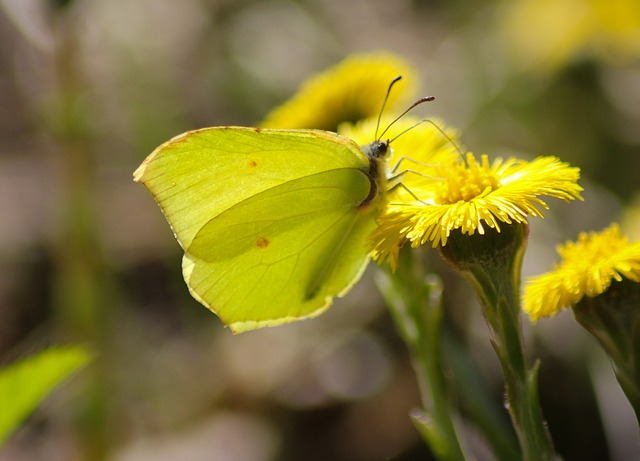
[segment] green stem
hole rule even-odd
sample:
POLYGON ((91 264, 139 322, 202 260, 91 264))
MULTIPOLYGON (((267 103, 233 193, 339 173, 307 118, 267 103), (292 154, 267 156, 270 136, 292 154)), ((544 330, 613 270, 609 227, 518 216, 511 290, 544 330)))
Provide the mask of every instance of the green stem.
POLYGON ((446 246, 441 248, 444 257, 455 265, 472 285, 480 299, 486 319, 490 327, 492 337, 491 342, 501 364, 505 380, 506 394, 506 404, 519 440, 524 461, 551 460, 558 459, 545 423, 539 403, 537 380, 538 363, 530 367, 526 358, 521 328, 521 311, 519 297, 520 268, 526 245, 526 225, 510 225, 503 228, 500 233, 490 228, 484 235, 463 235, 459 233, 453 234, 446 246))
POLYGON ((466 418, 472 421, 484 436, 486 442, 492 449, 495 461, 512 461, 520 458, 520 449, 515 432, 509 422, 504 419, 504 406, 495 402, 493 392, 483 378, 483 374, 480 369, 481 363, 474 359, 469 352, 468 347, 453 331, 444 327, 442 333, 444 354, 451 369, 451 374, 455 380, 455 386, 456 398, 466 418))
POLYGON ((88 371, 84 397, 75 415, 77 425, 81 434, 83 458, 99 461, 107 458, 109 450, 110 413, 114 410, 109 405, 107 397, 112 391, 109 387, 111 377, 105 365, 104 357, 107 346, 110 316, 116 303, 103 262, 94 208, 96 176, 93 147, 94 134, 87 120, 92 120, 91 107, 86 97, 86 80, 79 65, 77 29, 71 25, 61 9, 58 19, 56 33, 58 40, 54 55, 57 73, 57 92, 49 123, 50 134, 57 140, 63 158, 64 204, 64 224, 55 247, 55 277, 52 303, 57 315, 58 328, 64 331, 65 336, 84 342, 90 342, 100 357, 88 371))
POLYGON ((419 266, 413 263, 411 252, 405 251, 401 255, 400 268, 394 273, 388 268, 377 277, 377 282, 386 300, 398 331, 410 350, 421 390, 423 409, 412 414, 415 425, 438 460, 445 461, 464 461, 465 457, 459 442, 453 421, 453 411, 441 356, 441 326, 442 322, 441 287, 435 276, 426 277, 419 266))
POLYGON ((640 425, 640 284, 623 278, 622 282, 613 282, 606 292, 593 298, 585 297, 580 302, 573 306, 574 315, 579 324, 593 335, 605 351, 611 360, 617 380, 635 412, 637 418, 640 425))

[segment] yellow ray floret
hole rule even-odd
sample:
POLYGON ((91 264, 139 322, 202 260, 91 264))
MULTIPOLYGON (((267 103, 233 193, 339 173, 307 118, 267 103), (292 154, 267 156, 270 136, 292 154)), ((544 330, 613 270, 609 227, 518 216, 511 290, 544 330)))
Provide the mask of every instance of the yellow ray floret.
POLYGON ((579 169, 562 162, 555 157, 539 157, 530 162, 511 158, 505 161, 499 158, 490 164, 487 156, 483 155, 478 163, 472 153, 467 153, 464 162, 459 159, 441 163, 436 166, 429 181, 424 181, 417 187, 411 186, 411 194, 404 196, 405 200, 390 203, 384 216, 380 218, 380 225, 373 234, 374 258, 380 262, 387 260, 395 266, 399 249, 407 240, 414 247, 430 242, 433 247, 444 246, 453 230, 459 230, 464 234, 472 235, 477 232, 484 235, 485 226, 500 230, 500 224, 524 223, 528 216, 543 216, 542 210, 549 207, 539 196, 548 196, 565 200, 580 199, 581 186, 577 184, 579 169))
POLYGON ((580 233, 577 242, 568 242, 556 248, 562 260, 552 271, 529 279, 523 293, 523 310, 528 313, 533 321, 545 316, 553 316, 563 308, 574 306, 585 296, 592 298, 604 293, 614 281, 620 281, 624 278, 636 282, 640 282, 640 242, 630 243, 627 238, 621 235, 618 225, 614 224, 600 233, 580 233))

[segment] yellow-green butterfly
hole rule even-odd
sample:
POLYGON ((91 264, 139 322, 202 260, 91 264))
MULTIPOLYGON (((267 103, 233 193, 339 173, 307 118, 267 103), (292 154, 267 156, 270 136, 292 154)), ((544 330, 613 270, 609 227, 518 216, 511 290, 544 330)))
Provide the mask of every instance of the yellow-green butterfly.
POLYGON ((328 308, 335 296, 342 296, 360 279, 370 258, 368 239, 385 204, 387 168, 383 161, 389 150, 389 141, 375 141, 361 148, 351 140, 331 132, 302 129, 266 129, 223 126, 190 131, 168 141, 151 153, 134 173, 134 180, 142 183, 156 199, 185 253, 183 259, 183 275, 193 297, 214 312, 236 333, 266 326, 272 326, 318 315, 328 308))

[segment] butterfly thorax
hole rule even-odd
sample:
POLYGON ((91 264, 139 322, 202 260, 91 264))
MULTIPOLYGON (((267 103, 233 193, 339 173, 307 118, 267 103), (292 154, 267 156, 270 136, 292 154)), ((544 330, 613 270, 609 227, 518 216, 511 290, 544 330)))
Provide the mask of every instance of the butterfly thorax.
POLYGON ((365 154, 369 161, 369 169, 368 174, 371 181, 371 190, 367 198, 360 204, 360 208, 366 207, 376 199, 380 187, 384 190, 386 183, 386 177, 385 158, 390 152, 389 142, 387 141, 376 140, 366 145, 361 147, 362 152, 365 154))

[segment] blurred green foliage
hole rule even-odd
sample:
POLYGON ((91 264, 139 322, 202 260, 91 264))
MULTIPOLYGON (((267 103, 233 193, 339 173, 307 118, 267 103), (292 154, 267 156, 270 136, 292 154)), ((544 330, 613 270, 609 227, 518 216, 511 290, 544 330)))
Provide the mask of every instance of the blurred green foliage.
POLYGON ((8 437, 36 407, 53 388, 63 381, 70 375, 84 366, 91 360, 91 356, 84 348, 76 346, 72 347, 62 347, 50 348, 38 353, 34 356, 23 359, 0 370, 0 407, 2 411, 0 415, 0 447, 8 437))

